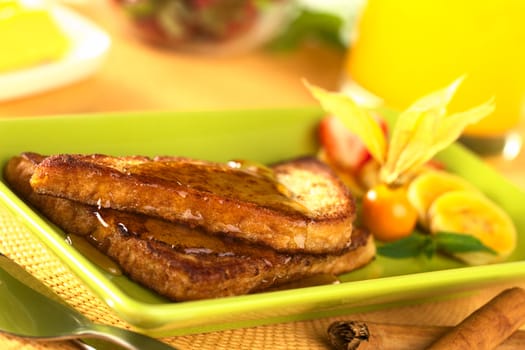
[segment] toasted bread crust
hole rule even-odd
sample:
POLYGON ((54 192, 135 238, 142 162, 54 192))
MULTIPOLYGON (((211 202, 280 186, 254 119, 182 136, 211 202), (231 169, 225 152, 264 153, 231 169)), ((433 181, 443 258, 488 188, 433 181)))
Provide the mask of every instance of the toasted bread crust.
POLYGON ((198 161, 184 158, 165 157, 156 160, 145 157, 113 157, 102 155, 58 155, 45 158, 37 168, 31 180, 31 185, 38 193, 54 195, 96 206, 140 213, 203 228, 210 232, 221 233, 266 245, 281 251, 319 253, 342 251, 350 241, 355 212, 354 201, 346 188, 327 166, 312 158, 297 160, 276 165, 273 169, 278 182, 218 163, 198 161), (278 192, 278 183, 284 183, 292 195, 288 196, 278 192))
POLYGON ((352 240, 352 244, 341 253, 321 254, 298 253, 294 254, 278 252, 270 248, 219 235, 210 235, 201 230, 139 214, 128 213, 111 209, 102 209, 65 199, 35 193, 29 185, 29 179, 43 157, 35 154, 25 154, 10 160, 3 175, 13 189, 46 215, 56 224, 68 233, 88 235, 99 249, 115 260, 126 274, 138 282, 173 300, 190 300, 237 295, 255 292, 287 282, 318 274, 339 274, 353 270, 368 263, 375 255, 375 248, 371 236, 363 231, 357 230, 352 240))
POLYGON ((351 271, 368 263, 375 255, 375 248, 371 236, 359 230, 351 247, 341 254, 297 254, 281 253, 267 247, 244 243, 232 238, 205 235, 198 230, 156 219, 147 218, 142 221, 137 219, 138 215, 125 218, 114 212, 100 212, 108 226, 99 225, 97 230, 93 234, 102 242, 101 249, 114 259, 131 278, 174 300, 190 300, 247 294, 259 291, 288 282, 320 274, 330 274, 335 275, 351 271), (177 236, 176 244, 169 240, 177 236), (178 240, 182 237, 192 237, 187 240, 178 240))
POLYGON ((35 206, 41 212, 53 222, 60 226, 67 223, 69 230, 79 235, 88 235, 97 223, 96 219, 89 210, 86 210, 87 206, 80 205, 76 205, 76 203, 51 196, 42 196, 34 192, 30 185, 29 181, 37 166, 45 157, 35 153, 26 152, 21 155, 11 158, 6 165, 3 175, 7 182, 13 190, 27 202, 35 206))

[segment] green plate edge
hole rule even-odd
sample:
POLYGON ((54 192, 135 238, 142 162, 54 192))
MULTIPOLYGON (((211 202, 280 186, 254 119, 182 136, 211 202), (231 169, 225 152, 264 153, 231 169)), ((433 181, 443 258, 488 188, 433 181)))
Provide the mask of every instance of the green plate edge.
MULTIPOLYGON (((190 302, 170 303, 125 278, 116 278, 104 273, 64 241, 63 234, 25 204, 1 182, 0 187, 0 200, 55 254, 124 320, 140 331, 158 337, 196 333, 242 327, 301 320, 364 311, 432 299, 440 299, 471 291, 483 286, 511 281, 525 276, 525 243, 521 238, 515 252, 506 263, 469 267, 445 258, 396 260, 379 257, 364 269, 341 276, 343 283, 336 285, 312 287, 242 296, 190 302)), ((0 163, 2 167, 10 157, 24 151, 33 151, 45 154, 58 153, 105 153, 117 155, 134 154, 152 155, 163 154, 174 154, 220 161, 232 159, 249 159, 267 163, 314 153, 319 149, 316 139, 317 123, 325 113, 317 107, 276 109, 187 112, 148 112, 118 113, 27 118, 0 118, 0 163)), ((508 181, 469 151, 458 145, 452 145, 436 157, 450 170, 467 178, 503 207, 513 218, 520 234, 525 230, 525 219, 521 205, 525 200, 525 192, 508 181)))

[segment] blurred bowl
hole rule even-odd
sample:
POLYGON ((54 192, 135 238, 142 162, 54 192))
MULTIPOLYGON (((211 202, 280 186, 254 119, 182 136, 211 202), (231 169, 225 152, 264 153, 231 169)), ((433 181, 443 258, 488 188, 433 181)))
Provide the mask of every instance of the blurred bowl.
POLYGON ((133 34, 144 41, 157 46, 192 52, 222 54, 238 53, 258 48, 272 39, 282 31, 291 16, 292 1, 286 0, 111 0, 122 14, 131 29, 133 34))

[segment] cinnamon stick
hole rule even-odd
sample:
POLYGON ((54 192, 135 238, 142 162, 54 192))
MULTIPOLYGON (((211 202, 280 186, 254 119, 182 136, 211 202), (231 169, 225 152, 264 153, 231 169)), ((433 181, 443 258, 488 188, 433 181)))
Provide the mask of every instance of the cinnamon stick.
MULTIPOLYGON (((358 321, 340 321, 332 324, 328 331, 330 342, 335 349, 340 350, 365 350, 369 349, 380 350, 416 350, 425 349, 438 339, 452 330, 452 327, 432 326, 400 325, 358 321)), ((525 331, 517 331, 500 345, 495 349, 499 350, 510 350, 525 349, 525 331)), ((478 349, 473 346, 472 349, 478 349)))
POLYGON ((482 307, 474 312, 458 325, 448 332, 428 348, 428 350, 438 350, 445 349, 449 350, 462 349, 494 349, 525 323, 525 290, 521 288, 516 287, 503 291, 482 307))

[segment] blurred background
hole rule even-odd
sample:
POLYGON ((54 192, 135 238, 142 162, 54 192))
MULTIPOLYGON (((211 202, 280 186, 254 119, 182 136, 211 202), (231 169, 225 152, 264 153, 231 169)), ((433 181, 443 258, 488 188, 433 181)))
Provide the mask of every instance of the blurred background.
POLYGON ((374 107, 383 105, 401 111, 418 97, 449 84, 460 76, 466 77, 451 107, 455 112, 495 97, 496 112, 481 123, 468 129, 462 141, 483 154, 504 154, 507 159, 516 158, 521 149, 525 93, 525 28, 521 23, 525 15, 525 2, 517 0, 471 4, 432 0, 418 5, 411 1, 388 2, 375 0, 118 0, 2 0, 0 6, 0 116, 23 116, 145 110, 198 110, 244 108, 289 107, 317 104, 303 85, 303 79, 331 90, 344 90, 361 103, 374 107))
POLYGON ((100 112, 122 110, 167 109, 171 110, 229 108, 252 108, 301 105, 313 102, 300 80, 304 78, 328 88, 337 89, 341 82, 348 33, 361 1, 329 1, 325 2, 276 0, 260 1, 224 1, 204 0, 186 1, 199 13, 193 17, 187 14, 188 8, 176 7, 184 1, 158 0, 75 0, 53 1, 23 0, 22 4, 34 10, 40 6, 67 11, 51 11, 51 18, 57 19, 59 30, 50 29, 51 24, 36 15, 19 14, 15 21, 7 15, 11 1, 2 2, 0 24, 3 58, 11 57, 11 70, 7 61, 0 70, 0 113, 5 116, 41 115, 100 112), (74 43, 68 49, 60 48, 60 31, 74 43), (186 31, 185 38, 174 35, 186 31))

